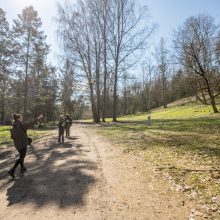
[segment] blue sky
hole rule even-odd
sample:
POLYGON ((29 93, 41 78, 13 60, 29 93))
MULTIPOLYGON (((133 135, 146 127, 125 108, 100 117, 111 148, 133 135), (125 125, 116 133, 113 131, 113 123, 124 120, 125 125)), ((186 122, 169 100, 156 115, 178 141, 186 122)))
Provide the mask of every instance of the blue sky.
POLYGON ((152 18, 154 22, 158 23, 160 29, 156 33, 159 37, 163 36, 168 39, 172 37, 173 30, 182 24, 188 17, 193 15, 197 15, 201 13, 207 13, 215 18, 217 23, 220 23, 220 0, 140 0, 140 3, 148 5, 152 18))
MULTIPOLYGON (((152 21, 158 24, 158 28, 151 40, 152 45, 156 44, 162 36, 169 40, 172 36, 173 30, 179 26, 183 23, 185 19, 192 15, 196 15, 200 13, 206 13, 212 15, 216 20, 216 22, 220 24, 220 0, 136 0, 142 5, 148 5, 150 12, 152 21)), ((56 55, 59 51, 58 46, 55 35, 56 25, 54 18, 56 15, 56 2, 60 2, 61 4, 66 0, 0 0, 0 7, 7 12, 7 19, 11 22, 21 11, 25 6, 33 5, 38 12, 43 22, 43 28, 48 37, 47 41, 51 46, 52 51, 50 55, 50 59, 55 65, 56 61, 56 55)))

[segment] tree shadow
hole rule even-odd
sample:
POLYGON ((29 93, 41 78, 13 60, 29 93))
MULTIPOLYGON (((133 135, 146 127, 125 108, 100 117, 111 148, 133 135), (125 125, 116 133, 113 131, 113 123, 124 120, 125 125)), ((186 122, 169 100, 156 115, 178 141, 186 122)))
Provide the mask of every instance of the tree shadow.
POLYGON ((152 147, 162 146, 164 147, 171 148, 183 151, 188 151, 194 154, 198 154, 210 156, 215 157, 220 161, 220 146, 217 138, 212 140, 207 138, 206 134, 211 136, 212 135, 219 135, 219 130, 220 118, 203 118, 181 119, 156 119, 152 120, 152 126, 148 126, 147 121, 122 121, 115 123, 103 123, 99 125, 107 129, 126 133, 124 134, 133 134, 132 138, 133 142, 136 138, 140 143, 140 147, 144 149, 152 147), (153 136, 143 132, 151 131, 157 131, 153 136))
MULTIPOLYGON (((88 159, 82 159, 84 150, 82 145, 75 143, 76 137, 74 140, 70 140, 66 143, 62 144, 55 143, 53 139, 48 140, 44 146, 38 147, 38 143, 31 146, 28 150, 29 157, 32 157, 32 161, 26 164, 28 171, 23 176, 21 175, 16 178, 12 185, 7 190, 8 207, 18 203, 24 205, 29 203, 33 204, 37 207, 41 207, 48 204, 55 204, 61 208, 64 208, 70 206, 79 206, 84 204, 84 197, 89 190, 90 187, 95 183, 95 179, 91 173, 91 170, 96 170, 96 164, 88 159)), ((18 175, 19 169, 16 174, 18 175)))

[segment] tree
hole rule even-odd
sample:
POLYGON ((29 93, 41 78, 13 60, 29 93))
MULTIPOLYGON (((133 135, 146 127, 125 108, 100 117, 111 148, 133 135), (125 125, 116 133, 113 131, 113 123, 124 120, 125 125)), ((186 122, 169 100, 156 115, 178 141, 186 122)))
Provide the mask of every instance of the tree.
POLYGON ((123 114, 126 115, 127 113, 127 96, 128 90, 127 92, 128 88, 127 89, 128 85, 128 74, 125 72, 124 72, 122 77, 123 79, 123 91, 124 105, 124 110, 123 114))
POLYGON ((217 76, 216 62, 217 44, 216 42, 217 40, 218 27, 214 23, 214 19, 210 16, 202 14, 195 17, 193 16, 187 19, 182 27, 180 27, 175 33, 175 38, 174 43, 176 52, 176 56, 180 64, 186 68, 190 70, 190 73, 195 74, 201 82, 210 100, 214 113, 218 112, 215 99, 219 94, 216 94, 216 86, 219 82, 219 78, 217 76))
MULTIPOLYGON (((95 1, 88 1, 90 10, 90 14, 91 13, 93 18, 94 30, 96 30, 95 34, 96 33, 98 38, 101 43, 100 54, 101 58, 100 63, 103 67, 103 85, 102 104, 102 121, 105 122, 106 112, 107 86, 108 88, 107 82, 109 75, 110 70, 108 61, 110 57, 109 56, 109 52, 108 47, 111 28, 110 19, 110 4, 111 0, 97 0, 95 1)), ((97 99, 97 109, 98 111, 100 105, 99 102, 100 102, 98 96, 97 99)))
POLYGON ((7 95, 9 91, 9 87, 12 59, 12 44, 10 36, 11 32, 7 21, 5 16, 5 12, 0 8, 0 95, 1 105, 0 103, 1 111, 1 120, 3 121, 5 118, 5 103, 6 95, 7 95))
POLYGON ((168 65, 168 51, 166 47, 165 41, 162 37, 160 40, 159 46, 156 50, 156 56, 159 72, 160 75, 162 80, 162 88, 163 104, 164 108, 167 108, 167 83, 168 65))
POLYGON ((177 69, 179 70, 174 70, 174 72, 171 78, 170 86, 171 88, 171 101, 173 101, 180 100, 180 99, 195 95, 196 93, 194 86, 194 84, 189 76, 191 74, 188 74, 181 69, 177 69))
POLYGON ((64 66, 61 70, 62 75, 60 89, 61 89, 61 93, 60 98, 63 106, 64 114, 68 114, 72 115, 73 109, 73 104, 74 104, 72 99, 73 93, 74 82, 73 71, 72 67, 68 59, 66 59, 65 62, 64 66))
POLYGON ((141 28, 140 24, 147 12, 146 7, 142 12, 138 13, 134 9, 134 2, 130 0, 122 0, 118 1, 114 0, 98 0, 92 1, 84 0, 86 1, 81 0, 73 6, 71 3, 66 3, 63 7, 59 6, 59 12, 58 23, 60 24, 59 29, 59 33, 62 38, 62 40, 64 51, 70 55, 71 62, 74 63, 75 68, 84 75, 84 79, 86 79, 89 93, 94 122, 100 122, 101 106, 102 108, 102 120, 105 121, 106 111, 107 88, 111 89, 111 85, 113 82, 113 121, 116 121, 117 111, 118 82, 121 73, 129 69, 137 60, 130 63, 131 57, 134 59, 136 50, 143 49, 146 40, 152 32, 152 28, 147 29, 145 26, 141 28))
POLYGON ((100 116, 97 110, 97 103, 99 107, 99 104, 96 99, 96 95, 99 95, 100 90, 99 87, 99 71, 99 54, 100 50, 99 45, 97 45, 98 39, 94 40, 96 28, 94 28, 94 23, 91 17, 91 11, 88 11, 88 7, 89 1, 79 1, 78 4, 74 8, 66 2, 65 8, 59 6, 59 14, 58 23, 60 24, 59 29, 59 35, 61 38, 65 54, 68 54, 69 58, 73 64, 75 69, 81 73, 81 77, 85 80, 89 91, 89 99, 90 99, 93 116, 93 120, 98 123, 100 120, 100 116))
POLYGON ((24 82, 24 97, 23 114, 25 118, 27 115, 28 93, 28 77, 30 73, 30 66, 34 61, 34 57, 36 50, 35 45, 36 47, 37 42, 37 40, 39 44, 39 39, 43 39, 45 38, 43 33, 40 29, 42 25, 41 19, 38 17, 38 13, 34 10, 32 6, 28 7, 26 7, 22 12, 22 14, 19 14, 17 19, 14 20, 14 24, 12 29, 14 41, 15 41, 17 55, 16 57, 16 61, 18 70, 22 71, 23 74, 22 74, 24 82))
POLYGON ((137 62, 136 60, 132 62, 129 60, 131 57, 135 58, 135 52, 144 48, 147 38, 152 34, 154 27, 145 26, 142 28, 139 26, 148 13, 147 7, 144 7, 144 10, 137 12, 135 9, 135 2, 131 0, 112 0, 110 9, 111 19, 110 24, 112 28, 110 39, 109 48, 113 60, 112 65, 114 79, 113 108, 113 117, 112 115, 113 122, 117 122, 117 106, 118 84, 119 74, 124 71, 130 68, 133 64, 137 62))
POLYGON ((108 72, 107 63, 108 55, 107 44, 108 38, 107 40, 109 33, 109 26, 107 22, 108 22, 109 13, 107 1, 109 0, 103 0, 102 3, 102 17, 101 17, 103 22, 101 22, 102 24, 101 29, 102 33, 103 47, 103 60, 104 70, 103 95, 103 106, 102 117, 102 121, 105 122, 106 112, 106 104, 107 86, 107 82, 108 72))
POLYGON ((142 97, 142 111, 145 112, 146 112, 146 108, 148 110, 148 114, 152 113, 151 112, 151 89, 153 74, 155 70, 155 66, 152 65, 152 61, 151 59, 147 59, 147 63, 146 61, 141 64, 142 70, 142 93, 141 91, 142 97))
POLYGON ((42 24, 40 18, 38 18, 37 13, 32 6, 24 9, 15 21, 11 31, 5 16, 5 12, 0 8, 0 112, 2 121, 10 121, 11 115, 15 111, 21 114, 22 108, 25 117, 36 117, 39 113, 44 113, 47 122, 48 121, 53 120, 55 116, 56 103, 57 99, 58 83, 56 75, 56 68, 47 62, 47 57, 49 53, 49 46, 46 42, 46 37, 43 31, 40 30, 42 24))

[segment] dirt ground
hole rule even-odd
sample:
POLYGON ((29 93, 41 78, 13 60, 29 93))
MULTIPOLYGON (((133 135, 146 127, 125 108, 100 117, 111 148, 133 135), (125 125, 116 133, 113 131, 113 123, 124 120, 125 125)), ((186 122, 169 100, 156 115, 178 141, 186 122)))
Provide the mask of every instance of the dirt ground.
POLYGON ((84 219, 112 219, 155 219, 159 220, 164 219, 194 219, 193 212, 195 205, 192 201, 187 201, 181 193, 171 190, 169 184, 139 158, 129 153, 124 153, 122 147, 116 147, 100 136, 88 125, 84 124, 75 124, 71 130, 72 138, 67 140, 62 144, 57 143, 56 134, 46 137, 34 143, 29 147, 28 154, 26 158, 26 166, 29 170, 22 176, 20 173, 20 167, 17 171, 15 180, 10 179, 7 175, 7 171, 11 166, 15 159, 17 154, 14 148, 6 148, 1 145, 0 154, 0 219, 18 219, 22 220, 29 219, 84 219))

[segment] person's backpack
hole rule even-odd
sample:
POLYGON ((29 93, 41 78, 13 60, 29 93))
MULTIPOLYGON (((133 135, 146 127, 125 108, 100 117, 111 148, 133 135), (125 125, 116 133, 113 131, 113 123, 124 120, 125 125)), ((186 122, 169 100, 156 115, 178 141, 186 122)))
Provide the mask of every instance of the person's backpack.
POLYGON ((70 121, 71 120, 67 119, 65 121, 65 127, 69 127, 71 124, 70 125, 70 121))

